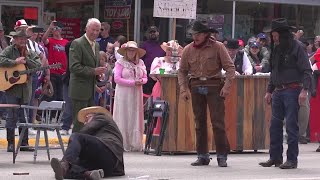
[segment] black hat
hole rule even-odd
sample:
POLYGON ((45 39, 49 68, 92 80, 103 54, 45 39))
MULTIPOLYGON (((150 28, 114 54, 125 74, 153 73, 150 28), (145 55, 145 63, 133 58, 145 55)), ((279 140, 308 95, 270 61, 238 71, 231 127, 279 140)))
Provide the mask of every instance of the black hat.
POLYGON ((283 18, 280 18, 272 20, 271 24, 271 28, 265 31, 268 32, 278 31, 285 30, 291 30, 295 28, 296 27, 290 26, 289 25, 287 21, 287 19, 283 18))
POLYGON ((209 28, 208 25, 207 21, 195 21, 192 27, 191 32, 192 34, 201 33, 211 32, 212 33, 219 33, 216 29, 212 28, 209 28))
POLYGON ((155 26, 150 26, 147 30, 148 33, 153 32, 159 32, 158 28, 155 26))
POLYGON ((239 41, 236 39, 229 39, 231 40, 227 40, 227 44, 226 47, 230 49, 237 49, 241 46, 239 46, 239 41))

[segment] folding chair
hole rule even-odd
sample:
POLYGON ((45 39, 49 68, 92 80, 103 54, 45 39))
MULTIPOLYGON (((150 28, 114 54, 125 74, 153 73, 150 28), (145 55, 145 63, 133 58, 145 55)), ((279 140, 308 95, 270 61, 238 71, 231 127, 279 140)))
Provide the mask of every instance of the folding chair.
POLYGON ((48 158, 50 161, 50 156, 49 149, 55 149, 53 148, 49 148, 48 135, 47 131, 56 131, 59 143, 63 153, 65 152, 63 143, 60 132, 61 126, 60 122, 61 122, 62 117, 64 109, 65 103, 64 101, 53 101, 49 102, 45 101, 42 101, 38 107, 33 106, 23 105, 20 107, 24 109, 24 113, 26 120, 28 117, 28 113, 30 109, 36 110, 41 113, 41 123, 37 124, 29 123, 17 123, 17 127, 22 127, 22 131, 20 135, 17 147, 15 154, 15 158, 17 156, 21 146, 22 141, 24 134, 28 128, 32 128, 36 130, 37 131, 36 138, 34 156, 34 163, 36 163, 37 153, 38 149, 46 149, 47 151, 48 158), (40 135, 40 131, 43 131, 44 133, 45 142, 45 146, 39 146, 40 135))

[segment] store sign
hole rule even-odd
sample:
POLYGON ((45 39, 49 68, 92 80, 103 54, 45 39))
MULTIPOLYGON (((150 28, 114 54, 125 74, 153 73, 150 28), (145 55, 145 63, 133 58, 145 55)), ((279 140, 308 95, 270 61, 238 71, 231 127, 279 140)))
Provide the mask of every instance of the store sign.
POLYGON ((81 19, 79 18, 60 18, 56 20, 60 22, 64 25, 64 26, 62 30, 61 34, 64 39, 72 40, 80 37, 80 27, 81 19))
POLYGON ((295 5, 293 4, 300 5, 314 5, 318 6, 320 5, 320 1, 318 0, 224 0, 227 1, 232 1, 247 2, 251 2, 268 3, 284 4, 288 4, 295 5))
POLYGON ((104 12, 104 18, 107 19, 130 19, 131 10, 131 6, 132 0, 106 0, 106 4, 104 12))
POLYGON ((153 15, 154 17, 173 18, 192 19, 196 19, 197 0, 154 0, 154 8, 153 15))

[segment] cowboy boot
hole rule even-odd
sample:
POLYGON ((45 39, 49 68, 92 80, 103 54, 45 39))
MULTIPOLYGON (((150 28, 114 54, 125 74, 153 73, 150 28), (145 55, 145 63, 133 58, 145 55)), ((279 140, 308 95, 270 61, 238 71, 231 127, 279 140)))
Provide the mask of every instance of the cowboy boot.
POLYGON ((66 174, 70 167, 70 165, 67 161, 61 160, 63 161, 58 161, 60 160, 56 158, 52 158, 50 163, 52 168, 55 173, 55 179, 58 180, 63 180, 66 174))
POLYGON ((13 145, 15 133, 15 129, 13 128, 8 128, 6 129, 7 135, 7 140, 8 144, 7 148, 7 152, 13 152, 14 148, 13 145))
POLYGON ((283 160, 274 160, 270 159, 264 162, 260 162, 259 165, 263 167, 270 167, 274 165, 276 166, 274 167, 279 167, 283 162, 283 160))

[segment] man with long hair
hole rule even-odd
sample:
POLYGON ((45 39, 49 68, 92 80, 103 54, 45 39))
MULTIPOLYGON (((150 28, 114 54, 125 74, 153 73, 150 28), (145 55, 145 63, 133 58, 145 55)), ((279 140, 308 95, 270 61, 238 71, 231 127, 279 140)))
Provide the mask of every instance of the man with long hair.
POLYGON ((297 159, 299 151, 298 146, 299 133, 298 120, 298 116, 299 106, 303 104, 307 99, 307 93, 311 83, 311 76, 312 70, 306 54, 301 44, 296 39, 295 41, 293 35, 291 32, 292 27, 288 25, 287 20, 283 18, 272 20, 271 33, 271 57, 270 62, 271 70, 270 79, 265 99, 269 105, 271 103, 272 112, 270 130, 270 158, 265 162, 258 163, 264 167, 270 167, 274 165, 282 169, 293 169, 297 168, 298 159, 297 159), (288 142, 287 161, 283 164, 283 129, 284 119, 286 119, 286 131, 288 135, 287 144, 288 142))

